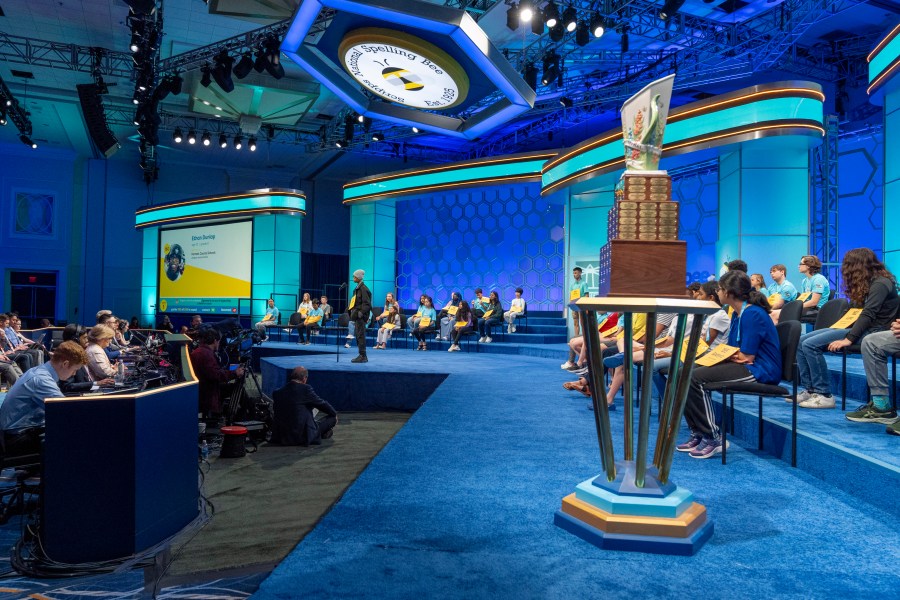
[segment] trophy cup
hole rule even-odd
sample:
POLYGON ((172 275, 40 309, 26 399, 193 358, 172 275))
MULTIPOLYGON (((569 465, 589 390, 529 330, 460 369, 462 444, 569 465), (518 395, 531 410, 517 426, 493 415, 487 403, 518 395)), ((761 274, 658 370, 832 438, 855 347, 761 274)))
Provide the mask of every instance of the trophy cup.
POLYGON ((679 205, 671 200, 671 180, 666 172, 658 170, 664 131, 672 92, 673 74, 648 85, 623 104, 622 116, 626 169, 615 189, 615 203, 608 216, 608 242, 600 249, 600 296, 625 296, 646 295, 683 297, 685 290, 683 275, 686 270, 686 242, 678 240, 679 205))

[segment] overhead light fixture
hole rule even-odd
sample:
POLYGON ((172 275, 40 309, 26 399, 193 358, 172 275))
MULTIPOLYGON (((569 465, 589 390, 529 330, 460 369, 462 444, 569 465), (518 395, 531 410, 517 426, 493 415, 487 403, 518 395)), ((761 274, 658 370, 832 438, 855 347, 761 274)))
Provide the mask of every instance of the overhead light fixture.
POLYGON ((412 132, 415 133, 419 133, 420 131, 420 129, 418 127, 414 126, 412 128, 412 132))
POLYGON ((249 139, 248 143, 248 147, 251 152, 255 152, 257 148, 257 141, 255 137, 251 136, 249 139))
POLYGON ((214 66, 211 71, 211 75, 217 84, 224 92, 229 93, 234 90, 234 83, 231 74, 234 59, 224 50, 214 57, 214 66))
POLYGON ((356 121, 360 123, 364 123, 365 119, 364 115, 360 114, 356 115, 356 121))
POLYGON ((191 129, 188 134, 187 140, 190 145, 194 145, 195 144, 197 139, 196 136, 196 132, 192 129, 191 129))
POLYGON ((33 149, 37 149, 37 144, 26 134, 22 133, 19 137, 20 141, 24 144, 31 147, 33 149))
POLYGON ((209 64, 205 64, 201 69, 202 75, 200 84, 204 87, 208 87, 211 83, 211 76, 209 64))
POLYGON ((561 22, 556 22, 558 23, 549 29, 549 36, 552 41, 557 42, 561 41, 565 35, 566 31, 561 22))
POLYGON ((239 134, 234 137, 234 148, 239 151, 242 147, 242 136, 239 134))
POLYGON ((253 69, 254 63, 252 56, 250 52, 245 52, 238 63, 234 66, 232 72, 239 79, 244 79, 250 72, 253 69))
POLYGON ((595 14, 592 18, 590 24, 590 30, 595 38, 599 38, 603 36, 605 32, 605 21, 603 17, 599 14, 595 14))
POLYGON ((577 26, 575 34, 575 43, 579 46, 583 46, 587 45, 590 41, 590 35, 588 25, 585 21, 580 21, 577 26))
POLYGON ((518 5, 512 4, 508 10, 506 16, 506 24, 509 29, 514 31, 520 26, 519 12, 518 5))
POLYGON ((534 10, 531 3, 531 0, 521 0, 518 7, 519 18, 522 23, 530 23, 534 15, 534 10))
POLYGON ((574 104, 573 100, 570 97, 564 96, 559 99, 561 105, 566 108, 571 108, 574 104))
POLYGON ((541 80, 543 85, 549 85, 557 79, 559 75, 559 63, 560 59, 559 55, 554 52, 549 52, 544 56, 543 63, 543 75, 541 80))
POLYGON ((223 133, 221 133, 219 139, 219 144, 222 149, 223 149, 227 148, 228 144, 227 136, 223 133))
POLYGON ((544 22, 542 18, 538 9, 537 13, 531 21, 531 30, 533 34, 538 35, 543 35, 544 31, 544 22))
POLYGON ((172 95, 178 95, 182 92, 183 86, 183 80, 179 73, 176 71, 170 78, 169 88, 172 95))
POLYGON ((133 104, 138 106, 141 102, 141 97, 140 95, 136 90, 133 96, 133 104))
POLYGON ((180 128, 176 128, 173 135, 173 139, 175 143, 182 143, 183 140, 182 131, 180 128))
POLYGON ((348 143, 346 140, 337 140, 335 143, 336 147, 342 149, 346 147, 348 143))
POLYGON ((264 55, 266 59, 265 69, 272 77, 278 80, 284 77, 285 72, 280 60, 280 45, 276 37, 270 35, 265 41, 263 45, 264 55))
POLYGON ((666 0, 658 15, 661 20, 667 20, 677 13, 684 4, 686 0, 666 0))
POLYGON ((209 132, 205 130, 201 137, 202 143, 205 146, 209 146, 211 143, 211 137, 209 132))
POLYGON ((623 29, 620 39, 620 47, 623 54, 629 52, 629 40, 628 31, 627 27, 623 29))
POLYGON ((537 77, 538 71, 533 62, 529 62, 526 66, 523 75, 524 80, 528 86, 535 90, 536 90, 537 86, 537 77))
POLYGON ((137 31, 133 31, 131 36, 131 40, 129 48, 132 53, 138 52, 139 48, 140 37, 137 31))
POLYGON ((383 141, 384 137, 383 134, 377 132, 372 134, 372 141, 377 142, 383 141))
POLYGON ((570 6, 564 10, 562 21, 565 28, 567 32, 571 32, 575 30, 577 25, 577 13, 574 7, 570 6))
POLYGON ((555 27, 559 22, 560 15, 559 12, 558 7, 555 2, 551 0, 543 10, 544 20, 545 25, 549 28, 555 27))
POLYGON ((256 72, 261 73, 265 70, 266 66, 266 58, 265 53, 261 47, 255 52, 255 59, 253 67, 256 72))
POLYGON ((6 111, 0 111, 0 126, 4 126, 8 124, 7 116, 5 112, 6 111))

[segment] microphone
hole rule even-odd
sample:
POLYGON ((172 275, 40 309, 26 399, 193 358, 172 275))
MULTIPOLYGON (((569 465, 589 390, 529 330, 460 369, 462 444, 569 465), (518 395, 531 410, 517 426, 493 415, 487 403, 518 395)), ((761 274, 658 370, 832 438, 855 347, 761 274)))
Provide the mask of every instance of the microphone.
POLYGON ((347 287, 347 282, 343 282, 345 283, 342 283, 339 289, 341 289, 341 290, 347 287))

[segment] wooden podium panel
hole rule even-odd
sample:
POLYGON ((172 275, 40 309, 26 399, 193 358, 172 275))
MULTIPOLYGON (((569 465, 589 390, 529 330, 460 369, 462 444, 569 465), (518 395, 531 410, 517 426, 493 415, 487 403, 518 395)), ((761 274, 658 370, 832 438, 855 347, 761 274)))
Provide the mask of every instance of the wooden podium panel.
POLYGON ((600 296, 620 297, 627 296, 675 297, 684 298, 686 289, 685 279, 686 267, 686 242, 680 240, 666 241, 612 240, 601 250, 600 265, 600 296))

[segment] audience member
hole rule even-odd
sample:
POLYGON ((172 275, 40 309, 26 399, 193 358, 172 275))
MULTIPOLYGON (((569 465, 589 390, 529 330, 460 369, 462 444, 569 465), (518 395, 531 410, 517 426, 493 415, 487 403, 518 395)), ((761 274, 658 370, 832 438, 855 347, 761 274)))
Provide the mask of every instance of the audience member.
POLYGON ((38 358, 34 354, 28 351, 27 346, 19 343, 17 337, 10 335, 9 322, 9 315, 0 312, 0 349, 5 356, 17 363, 22 372, 26 372, 34 366, 38 365, 38 358))
POLYGON ((692 299, 696 299, 697 293, 701 287, 701 282, 693 282, 688 285, 686 294, 687 298, 692 299))
POLYGON ((493 291, 489 293, 488 301, 483 316, 477 319, 477 327, 480 338, 478 342, 491 343, 492 339, 489 334, 492 326, 500 324, 503 313, 503 309, 497 291, 493 291))
POLYGON ((114 335, 114 331, 106 325, 96 325, 88 331, 88 344, 85 350, 87 354, 87 365, 91 375, 94 380, 101 380, 110 377, 115 377, 117 371, 106 354, 105 349, 113 339, 114 335))
POLYGON ((23 373, 18 364, 4 353, 0 353, 0 379, 9 386, 12 386, 23 373))
POLYGON ((187 326, 181 326, 181 333, 193 339, 195 339, 199 332, 203 324, 202 316, 198 314, 194 314, 191 318, 190 324, 187 326))
POLYGON ((763 275, 758 273, 750 274, 751 283, 752 287, 757 291, 758 291, 766 296, 767 291, 767 287, 763 275))
POLYGON ((53 327, 53 325, 50 320, 46 318, 41 318, 39 328, 48 328, 53 327))
POLYGON ((291 372, 290 378, 285 386, 274 391, 273 396, 273 427, 271 443, 283 445, 296 445, 305 446, 321 444, 321 440, 331 438, 335 427, 338 422, 338 414, 328 402, 320 398, 308 383, 308 372, 305 367, 297 366, 291 372), (316 409, 323 417, 317 420, 312 413, 316 409))
POLYGON ((137 316, 133 316, 130 321, 129 325, 130 329, 141 329, 140 324, 137 316))
POLYGON ((526 305, 525 301, 522 297, 523 293, 523 288, 516 288, 515 293, 515 298, 511 301, 510 310, 505 312, 503 315, 504 319, 507 323, 507 333, 515 333, 516 329, 515 320, 522 317, 525 313, 526 305))
MULTIPOLYGON (((95 384, 102 385, 114 385, 114 379, 110 377, 95 382, 89 371, 87 364, 85 362, 75 373, 72 377, 65 379, 61 379, 58 383, 60 389, 64 394, 71 393, 85 392, 90 390, 95 384)), ((88 345, 88 329, 76 324, 69 324, 64 329, 62 335, 63 341, 71 341, 79 344, 82 348, 86 349, 88 345)))
POLYGON ((174 326, 170 319, 169 315, 164 315, 162 321, 159 326, 160 331, 167 331, 171 333, 175 332, 174 326))
POLYGON ((746 262, 740 259, 735 259, 725 263, 725 266, 728 271, 740 271, 746 274, 748 273, 748 267, 746 262))

